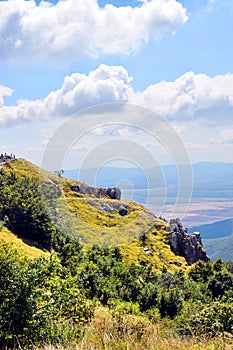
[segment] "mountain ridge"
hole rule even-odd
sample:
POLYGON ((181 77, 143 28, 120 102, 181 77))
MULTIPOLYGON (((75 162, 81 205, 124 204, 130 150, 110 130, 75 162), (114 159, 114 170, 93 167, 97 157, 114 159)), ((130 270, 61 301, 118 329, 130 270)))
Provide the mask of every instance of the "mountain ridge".
MULTIPOLYGON (((171 249, 169 224, 162 218, 158 218, 146 208, 136 202, 110 198, 106 195, 99 198, 90 193, 83 193, 79 190, 74 190, 74 186, 80 189, 80 186, 88 186, 82 183, 62 177, 42 169, 23 159, 16 159, 3 165, 2 181, 8 181, 13 192, 8 203, 9 208, 4 208, 2 218, 7 217, 7 225, 25 239, 38 240, 34 232, 43 233, 40 241, 36 243, 47 248, 52 245, 51 238, 57 229, 64 232, 68 236, 78 240, 84 244, 105 244, 119 246, 126 260, 131 261, 147 260, 152 262, 155 268, 161 268, 165 265, 170 270, 175 270, 179 265, 184 267, 188 264, 183 257, 175 254, 171 249), (125 215, 121 215, 119 211, 121 205, 125 210, 125 215), (28 220, 28 224, 31 229, 24 225, 23 220, 28 220), (18 211, 20 216, 12 219, 11 215, 17 216, 18 211), (42 195, 42 201, 38 198, 39 194, 42 195), (44 221, 40 222, 40 217, 44 217, 44 221), (47 211, 42 207, 47 204, 47 211), (46 242, 46 238, 51 241, 46 242)), ((7 200, 7 191, 5 187, 7 200)))

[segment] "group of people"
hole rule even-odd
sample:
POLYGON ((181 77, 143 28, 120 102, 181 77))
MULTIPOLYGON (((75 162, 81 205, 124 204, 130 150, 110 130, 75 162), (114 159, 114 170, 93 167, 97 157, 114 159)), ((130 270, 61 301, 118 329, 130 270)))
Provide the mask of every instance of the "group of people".
POLYGON ((2 154, 4 153, 2 153, 0 156, 0 162, 6 162, 4 161, 15 159, 15 155, 11 153, 9 156, 7 153, 2 154))

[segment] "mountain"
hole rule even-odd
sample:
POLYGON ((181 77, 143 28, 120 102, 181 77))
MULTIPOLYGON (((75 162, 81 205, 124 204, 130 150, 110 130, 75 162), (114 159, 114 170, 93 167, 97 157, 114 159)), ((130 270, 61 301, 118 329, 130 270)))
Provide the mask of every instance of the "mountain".
MULTIPOLYGON (((156 167, 149 169, 129 168, 105 167, 98 169, 94 168, 86 169, 76 169, 66 170, 64 175, 71 179, 83 181, 93 186, 106 186, 111 187, 115 186, 119 183, 123 184, 125 191, 125 198, 130 194, 137 201, 143 204, 146 203, 146 190, 154 191, 154 197, 163 196, 166 190, 166 196, 169 200, 174 199, 173 202, 176 200, 179 189, 179 176, 178 169, 185 170, 184 164, 179 166, 173 165, 165 165, 160 167, 156 167)), ((233 163, 221 163, 201 162, 192 165, 193 179, 193 189, 192 198, 199 198, 204 197, 209 198, 229 199, 233 197, 233 163)))
POLYGON ((174 222, 172 226, 163 219, 155 216, 150 210, 131 200, 120 200, 120 190, 116 188, 93 187, 79 181, 75 181, 44 170, 23 159, 16 159, 7 162, 3 165, 0 177, 1 194, 0 207, 0 217, 2 224, 2 229, 7 229, 28 244, 44 250, 59 249, 59 243, 66 238, 79 241, 84 245, 103 244, 114 246, 119 246, 125 260, 137 262, 141 260, 150 261, 155 268, 161 269, 164 265, 171 271, 200 259, 208 260, 198 237, 187 235, 180 222, 174 222))
POLYGON ((233 235, 231 235, 231 236, 219 238, 211 239, 205 239, 204 238, 203 243, 209 256, 211 260, 215 260, 220 257, 222 260, 229 261, 233 261, 233 235))
POLYGON ((85 343, 85 348, 103 348, 103 344, 106 349, 133 348, 148 349, 161 344, 162 348, 187 348, 188 344, 196 345, 204 349, 213 344, 216 348, 226 345, 232 331, 232 318, 233 262, 224 263, 219 259, 211 263, 203 247, 200 233, 190 234, 177 217, 168 223, 163 217, 158 217, 145 207, 131 200, 121 200, 121 192, 119 187, 96 187, 62 177, 61 172, 55 174, 42 169, 23 159, 15 159, 2 162, 0 174, 0 301, 0 343, 4 349, 45 348, 50 345, 68 349, 81 346, 85 343), (224 331, 224 339, 219 343, 219 335, 224 331), (179 336, 182 342, 175 343, 179 336), (42 254, 43 258, 33 259, 42 254), (200 338, 208 340, 200 343, 200 338))
POLYGON ((206 250, 211 260, 214 260, 220 257, 222 260, 231 261, 233 260, 233 219, 219 221, 209 224, 191 227, 189 232, 199 231, 201 233, 206 250))
POLYGON ((233 219, 229 219, 225 220, 219 221, 209 224, 208 224, 190 227, 190 231, 193 231, 191 232, 197 231, 201 232, 203 240, 204 239, 212 239, 226 237, 233 235, 233 219))

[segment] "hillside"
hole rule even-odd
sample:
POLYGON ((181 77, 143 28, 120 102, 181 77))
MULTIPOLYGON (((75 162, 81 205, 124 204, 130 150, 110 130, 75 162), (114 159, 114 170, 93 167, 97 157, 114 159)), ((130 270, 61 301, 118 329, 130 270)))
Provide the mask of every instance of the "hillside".
POLYGON ((191 227, 190 230, 191 232, 196 231, 202 232, 201 233, 206 251, 211 260, 214 260, 220 257, 223 260, 233 261, 233 253, 232 249, 233 243, 233 219, 226 220, 219 221, 209 224, 191 227))
POLYGON ((184 257, 175 255, 169 244, 170 236, 170 225, 165 221, 157 217, 142 205, 132 201, 120 200, 118 196, 113 194, 112 198, 104 189, 91 187, 80 182, 61 177, 42 169, 23 159, 16 159, 4 164, 2 178, 6 183, 4 189, 7 204, 2 212, 2 218, 6 217, 4 225, 11 229, 11 231, 26 242, 39 248, 50 250, 57 242, 56 231, 85 245, 102 244, 113 246, 119 246, 126 261, 130 262, 143 260, 151 262, 156 269, 160 269, 165 265, 171 272, 179 268, 177 267, 187 265, 184 257), (8 194, 10 188, 11 195, 8 194))
POLYGON ((198 233, 189 235, 179 219, 173 219, 168 223, 165 219, 157 217, 141 205, 132 201, 121 200, 120 188, 97 188, 50 173, 22 159, 15 159, 4 164, 0 176, 0 283, 0 343, 4 349, 46 349, 48 345, 63 349, 81 348, 90 349, 157 349, 158 342, 165 349, 222 348, 222 344, 232 346, 233 280, 233 263, 223 263, 220 259, 213 263, 209 262, 198 233))
POLYGON ((233 233, 233 219, 226 219, 228 220, 223 220, 214 222, 210 224, 201 225, 197 226, 190 227, 190 231, 200 231, 203 239, 211 239, 227 237, 232 235, 233 233))
POLYGON ((219 238, 211 239, 204 239, 203 242, 207 252, 211 260, 216 260, 214 259, 221 258, 222 260, 229 261, 233 261, 233 253, 232 249, 233 245, 233 235, 231 235, 231 236, 219 238))
POLYGON ((40 249, 37 248, 33 246, 31 246, 27 244, 21 239, 19 238, 15 235, 8 229, 5 227, 0 227, 0 240, 1 242, 10 243, 16 248, 23 252, 23 253, 31 259, 37 258, 41 256, 46 256, 46 253, 40 249))

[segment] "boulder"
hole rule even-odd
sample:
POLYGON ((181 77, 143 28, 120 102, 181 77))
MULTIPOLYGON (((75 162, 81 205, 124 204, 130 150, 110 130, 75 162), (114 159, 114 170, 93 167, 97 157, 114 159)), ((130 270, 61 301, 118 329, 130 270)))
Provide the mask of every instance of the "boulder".
POLYGON ((126 207, 122 206, 119 208, 119 214, 122 216, 126 216, 128 213, 128 211, 126 207))
POLYGON ((121 198, 121 191, 119 187, 114 187, 112 188, 108 188, 107 190, 107 194, 111 199, 115 199, 120 200, 121 198))

